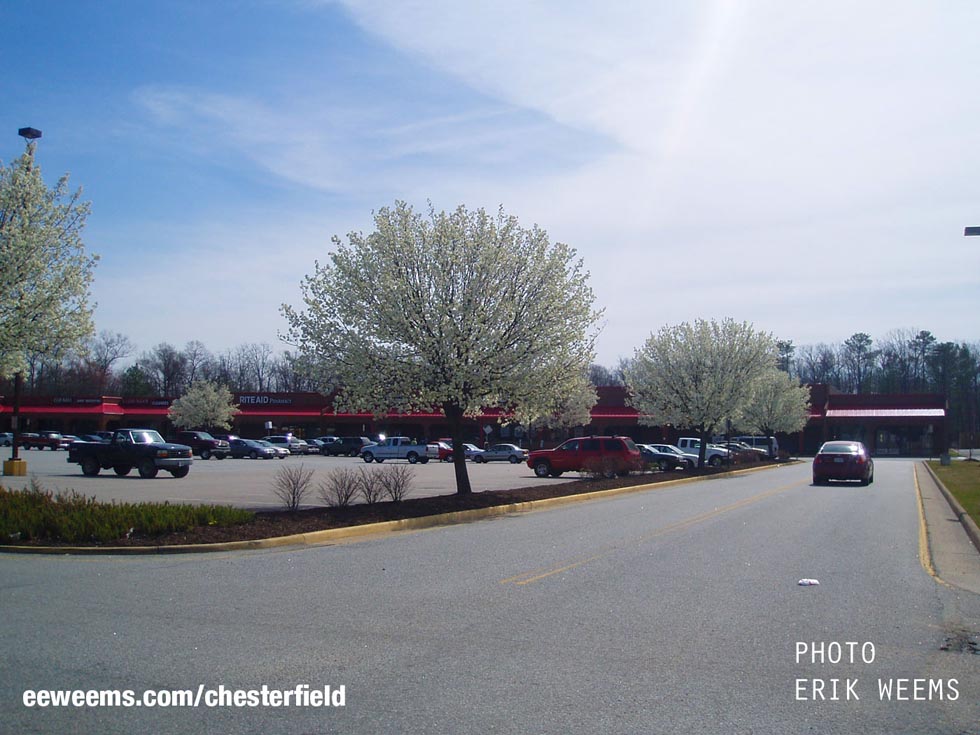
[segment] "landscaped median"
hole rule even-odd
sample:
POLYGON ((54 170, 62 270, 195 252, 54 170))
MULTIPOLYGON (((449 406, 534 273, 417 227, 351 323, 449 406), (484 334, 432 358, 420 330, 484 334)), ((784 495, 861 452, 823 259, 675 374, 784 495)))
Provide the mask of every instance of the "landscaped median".
POLYGON ((980 551, 980 478, 980 462, 965 460, 954 461, 946 465, 936 461, 929 461, 925 464, 940 484, 956 514, 964 514, 968 517, 961 519, 974 544, 980 551))
POLYGON ((643 474, 607 480, 582 479, 556 485, 526 487, 513 490, 412 498, 399 501, 291 511, 253 513, 219 506, 185 506, 165 504, 104 504, 70 493, 61 504, 67 519, 54 520, 56 511, 50 507, 59 498, 37 487, 21 493, 0 489, 0 551, 67 554, 188 553, 192 552, 246 550, 281 546, 322 544, 362 535, 408 530, 473 521, 489 517, 599 498, 779 466, 770 462, 745 469, 643 474), (44 509, 34 513, 46 516, 49 529, 73 528, 82 532, 68 538, 52 531, 26 533, 14 529, 18 512, 22 529, 24 511, 10 511, 31 501, 44 509), (99 507, 120 531, 113 539, 111 530, 105 540, 84 536, 86 528, 110 528, 109 521, 100 519, 99 507), (155 535, 145 532, 138 519, 155 519, 155 535), (159 518, 177 518, 175 525, 164 527, 159 518), (80 508, 85 516, 84 524, 72 514, 80 508), (203 519, 194 524, 194 514, 203 519), (34 496, 26 500, 15 495, 34 496))

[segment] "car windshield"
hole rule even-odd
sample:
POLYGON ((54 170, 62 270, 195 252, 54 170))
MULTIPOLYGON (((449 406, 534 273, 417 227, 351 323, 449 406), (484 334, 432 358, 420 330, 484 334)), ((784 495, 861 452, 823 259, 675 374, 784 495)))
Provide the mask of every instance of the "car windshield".
POLYGON ((157 432, 153 430, 140 430, 138 431, 132 431, 131 435, 134 443, 139 444, 164 443, 162 436, 157 432))
POLYGON ((825 454, 829 453, 838 454, 856 454, 861 452, 857 444, 849 442, 831 442, 823 445, 820 450, 820 453, 825 454))

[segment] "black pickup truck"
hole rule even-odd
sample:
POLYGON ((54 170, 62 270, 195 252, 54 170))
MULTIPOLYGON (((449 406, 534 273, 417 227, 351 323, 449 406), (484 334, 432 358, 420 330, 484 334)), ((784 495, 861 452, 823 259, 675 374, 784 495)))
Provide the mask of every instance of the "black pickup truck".
POLYGON ((184 445, 165 442, 157 431, 149 429, 131 429, 115 430, 109 442, 73 442, 69 448, 68 463, 80 464, 84 476, 97 476, 101 469, 112 468, 118 476, 125 476, 135 467, 143 478, 154 478, 160 469, 168 471, 177 479, 188 475, 193 460, 191 447, 184 445))

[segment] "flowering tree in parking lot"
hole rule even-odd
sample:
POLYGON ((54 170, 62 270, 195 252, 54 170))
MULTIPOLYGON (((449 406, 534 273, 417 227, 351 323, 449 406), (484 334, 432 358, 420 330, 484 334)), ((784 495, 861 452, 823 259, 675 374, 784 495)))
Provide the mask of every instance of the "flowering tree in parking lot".
POLYGON ((721 322, 699 320, 665 328, 650 337, 631 362, 626 373, 632 403, 641 413, 642 421, 656 425, 670 424, 695 430, 700 436, 699 464, 704 465, 707 445, 716 427, 724 425, 725 420, 737 421, 754 396, 758 380, 769 370, 775 368, 777 356, 776 342, 771 334, 758 332, 749 324, 727 319, 721 322))
POLYGON ((81 201, 81 190, 69 192, 67 174, 52 189, 47 187, 35 162, 36 139, 41 133, 32 129, 23 129, 37 134, 28 140, 25 153, 9 166, 0 165, 0 378, 14 376, 14 426, 13 459, 18 457, 16 436, 22 380, 30 356, 56 358, 82 346, 94 330, 89 303, 90 287, 98 256, 86 254, 81 234, 90 210, 88 203, 81 201))
POLYGON ((23 155, 9 166, 0 165, 0 377, 6 377, 25 370, 28 354, 59 355, 81 346, 93 331, 89 293, 98 256, 86 254, 81 234, 90 210, 89 204, 81 200, 81 189, 69 192, 67 175, 61 178, 54 188, 48 188, 34 159, 35 143, 30 141, 23 155))
POLYGON ((204 427, 211 429, 230 429, 232 419, 239 411, 228 388, 205 380, 194 382, 185 394, 174 401, 168 412, 168 418, 179 428, 192 429, 204 427))
MULTIPOLYGON (((740 426, 754 433, 758 433, 770 438, 777 432, 792 433, 803 430, 809 417, 810 397, 810 389, 781 370, 773 369, 765 372, 757 382, 752 399, 743 411, 740 426)), ((770 441, 769 451, 772 455, 772 446, 770 441)))
POLYGON ((401 201, 392 208, 383 208, 374 215, 375 231, 370 234, 350 233, 346 245, 334 237, 335 251, 301 283, 305 311, 283 304, 282 311, 290 326, 283 339, 298 346, 324 392, 338 388, 338 406, 352 410, 443 411, 452 437, 458 494, 471 492, 463 448, 463 420, 487 407, 502 407, 516 415, 538 418, 572 403, 581 403, 599 320, 587 275, 573 248, 554 242, 539 227, 522 228, 514 217, 461 207, 450 213, 430 211, 425 217, 401 201))

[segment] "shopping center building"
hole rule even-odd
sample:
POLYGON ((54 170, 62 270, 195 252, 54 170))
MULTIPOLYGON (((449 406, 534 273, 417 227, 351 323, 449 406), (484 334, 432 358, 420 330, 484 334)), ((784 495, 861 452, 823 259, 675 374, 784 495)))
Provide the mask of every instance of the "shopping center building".
MULTIPOLYGON (((777 435, 780 447, 794 454, 814 454, 822 442, 832 439, 862 440, 876 456, 937 456, 946 446, 946 399, 940 394, 842 394, 823 384, 811 387, 811 413, 805 430, 791 435, 777 435)), ((442 412, 389 413, 382 415, 337 412, 330 397, 317 393, 239 393, 232 394, 240 410, 230 432, 249 438, 291 432, 306 439, 326 435, 346 436, 405 435, 428 440, 446 436, 449 430, 442 412)), ((102 397, 27 397, 20 401, 20 431, 56 430, 73 435, 127 426, 154 427, 167 437, 175 432, 166 415, 173 399, 102 397)), ((670 426, 649 425, 629 403, 626 389, 619 386, 598 387, 598 403, 592 408, 590 424, 569 431, 535 433, 530 442, 523 429, 508 423, 505 413, 493 408, 471 419, 466 431, 468 440, 481 445, 488 441, 506 441, 523 445, 552 446, 570 435, 605 434, 629 435, 638 441, 669 443, 690 432, 670 426)), ((0 396, 0 429, 11 431, 13 411, 12 398, 0 396)))

